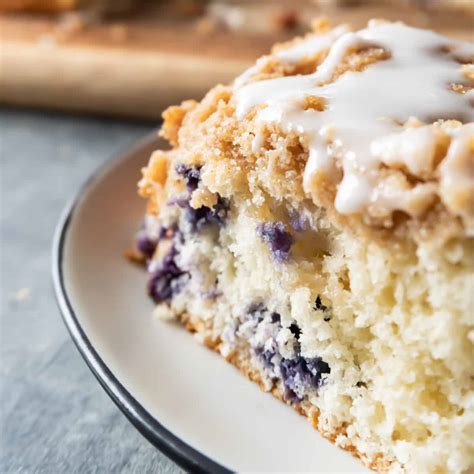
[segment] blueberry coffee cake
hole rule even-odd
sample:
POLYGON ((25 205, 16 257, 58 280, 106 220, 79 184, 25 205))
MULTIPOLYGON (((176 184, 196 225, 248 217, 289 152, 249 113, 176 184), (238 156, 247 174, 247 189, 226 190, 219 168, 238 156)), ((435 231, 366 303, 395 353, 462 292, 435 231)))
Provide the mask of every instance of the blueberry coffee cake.
POLYGON ((206 345, 214 349, 256 383, 305 415, 321 434, 380 472, 451 473, 474 472, 474 127, 474 46, 400 23, 373 21, 356 33, 344 25, 333 28, 324 20, 315 22, 313 33, 276 47, 230 85, 214 87, 201 102, 187 101, 166 110, 161 134, 171 143, 171 151, 154 151, 139 183, 139 193, 149 201, 144 222, 135 244, 149 271, 148 292, 156 303, 156 316, 177 319, 206 345))

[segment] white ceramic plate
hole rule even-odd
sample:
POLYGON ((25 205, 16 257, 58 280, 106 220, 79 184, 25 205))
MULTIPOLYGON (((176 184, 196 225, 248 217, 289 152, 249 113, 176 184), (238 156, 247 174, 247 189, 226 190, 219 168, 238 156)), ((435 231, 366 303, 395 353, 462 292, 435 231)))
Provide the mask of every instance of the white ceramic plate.
POLYGON ((132 149, 109 162, 91 177, 65 211, 56 233, 53 256, 53 276, 58 302, 68 329, 85 360, 111 398, 147 439, 186 469, 195 472, 260 471, 367 472, 356 460, 318 435, 306 420, 289 407, 263 392, 219 356, 197 343, 190 334, 176 324, 157 321, 151 314, 153 306, 145 293, 146 277, 144 270, 126 260, 123 255, 140 223, 145 204, 136 194, 136 183, 152 149, 164 145, 156 137, 148 137, 132 149))

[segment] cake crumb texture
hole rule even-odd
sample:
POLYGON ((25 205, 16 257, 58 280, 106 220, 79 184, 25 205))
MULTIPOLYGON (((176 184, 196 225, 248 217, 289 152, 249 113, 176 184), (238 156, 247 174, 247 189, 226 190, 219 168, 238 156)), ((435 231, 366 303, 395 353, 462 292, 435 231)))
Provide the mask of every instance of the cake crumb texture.
POLYGON ((188 101, 165 111, 162 132, 173 148, 154 152, 139 184, 139 193, 148 200, 145 222, 137 237, 137 249, 146 261, 150 277, 148 291, 157 304, 157 317, 180 320, 198 339, 240 368, 248 377, 304 414, 324 436, 360 457, 370 467, 381 472, 434 473, 468 473, 474 471, 474 191, 473 46, 398 23, 371 21, 366 29, 354 33, 347 25, 334 27, 319 20, 313 33, 276 47, 230 85, 214 87, 200 102, 188 101))

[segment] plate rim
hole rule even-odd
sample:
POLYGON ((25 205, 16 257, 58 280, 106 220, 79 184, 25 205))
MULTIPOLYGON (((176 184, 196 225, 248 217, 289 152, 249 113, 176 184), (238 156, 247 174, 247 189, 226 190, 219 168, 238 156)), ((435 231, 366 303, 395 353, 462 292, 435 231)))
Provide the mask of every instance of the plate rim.
POLYGON ((159 140, 156 132, 151 132, 128 147, 116 153, 93 171, 78 189, 64 208, 54 231, 52 250, 52 280, 56 300, 63 321, 76 347, 89 368, 101 386, 119 409, 139 432, 154 446, 182 468, 189 472, 202 473, 230 473, 233 472, 186 443, 164 426, 142 406, 124 386, 107 366, 93 346, 80 324, 66 289, 63 267, 64 248, 68 233, 74 214, 87 190, 98 180, 104 176, 118 164, 130 158, 159 140))

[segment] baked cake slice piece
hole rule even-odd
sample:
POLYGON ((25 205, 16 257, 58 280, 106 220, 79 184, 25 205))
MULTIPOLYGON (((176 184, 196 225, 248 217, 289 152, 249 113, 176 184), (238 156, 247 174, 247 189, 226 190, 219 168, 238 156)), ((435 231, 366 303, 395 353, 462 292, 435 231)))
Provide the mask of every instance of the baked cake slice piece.
POLYGON ((433 472, 470 473, 474 468, 473 304, 474 172, 473 46, 401 24, 371 21, 366 29, 352 33, 346 25, 332 28, 323 21, 316 24, 314 33, 279 46, 228 86, 216 86, 200 103, 191 100, 165 111, 162 133, 173 149, 154 152, 139 184, 140 194, 149 200, 146 215, 136 243, 150 274, 148 292, 155 301, 158 317, 178 319, 201 340, 243 371, 251 379, 304 414, 324 436, 360 457, 368 466, 380 471, 423 473, 433 472))

